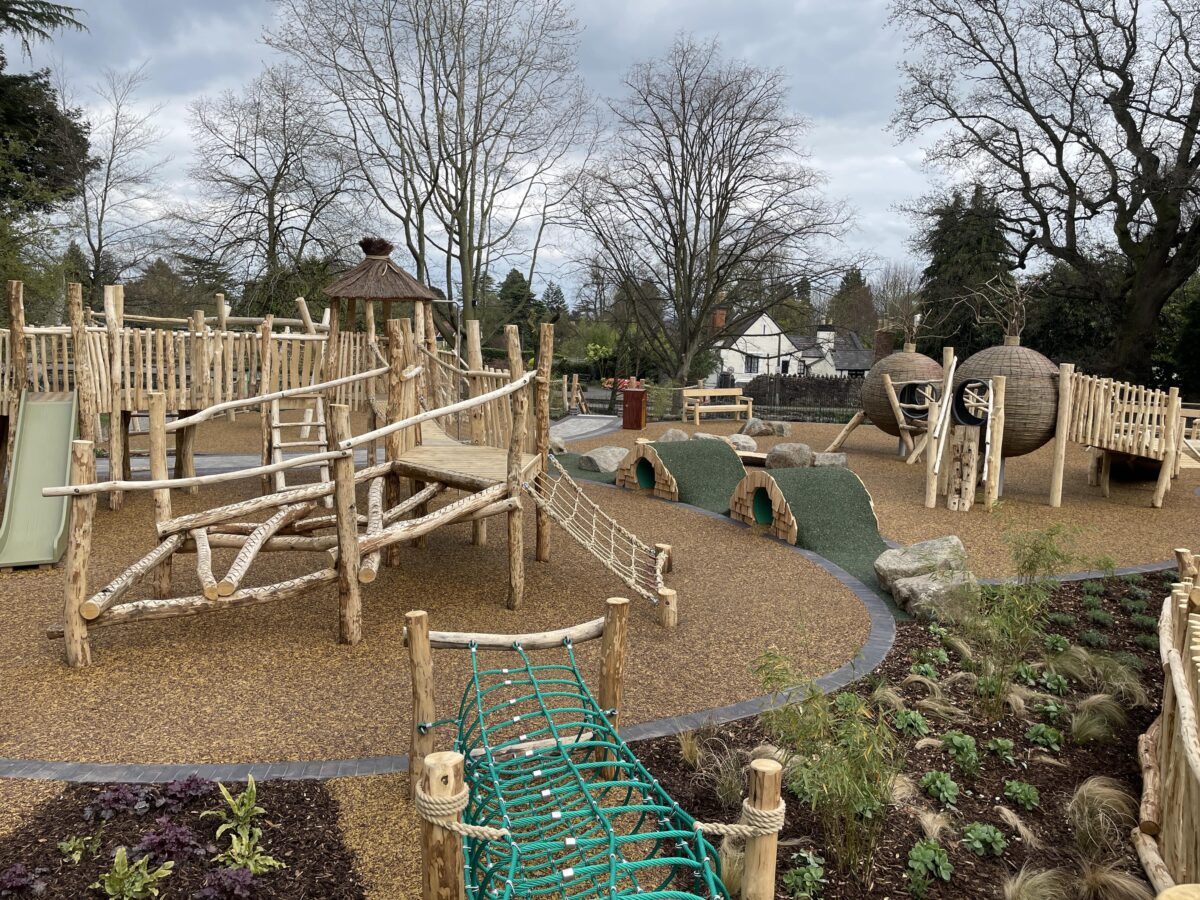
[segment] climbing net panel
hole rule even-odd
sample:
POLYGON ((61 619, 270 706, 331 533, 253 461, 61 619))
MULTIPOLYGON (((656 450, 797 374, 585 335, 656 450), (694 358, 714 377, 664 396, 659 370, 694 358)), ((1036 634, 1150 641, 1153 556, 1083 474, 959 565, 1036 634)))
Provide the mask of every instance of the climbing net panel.
POLYGON ((659 590, 664 587, 663 574, 665 558, 618 523, 589 498, 552 455, 550 461, 555 474, 540 471, 524 487, 536 504, 595 557, 635 592, 657 604, 659 590))
POLYGON ((467 894, 474 898, 567 898, 579 900, 636 896, 648 900, 729 899, 717 872, 717 856, 692 819, 658 784, 610 725, 579 673, 570 639, 564 640, 565 660, 534 665, 519 644, 512 647, 518 664, 504 668, 481 668, 477 648, 471 646, 472 676, 462 698, 458 719, 429 725, 458 724, 456 750, 465 756, 465 779, 471 797, 463 817, 467 824, 508 830, 502 839, 464 838, 467 894))

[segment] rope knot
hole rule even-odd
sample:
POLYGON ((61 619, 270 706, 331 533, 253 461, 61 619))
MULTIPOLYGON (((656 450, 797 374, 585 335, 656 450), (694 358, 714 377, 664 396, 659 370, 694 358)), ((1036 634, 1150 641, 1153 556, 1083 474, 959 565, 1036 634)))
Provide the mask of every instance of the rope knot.
POLYGON ((468 806, 470 797, 468 788, 464 787, 459 793, 445 797, 435 797, 429 794, 418 783, 415 793, 415 805, 421 818, 430 823, 466 837, 482 840, 502 840, 510 837, 509 829, 469 824, 459 820, 459 816, 468 806))
POLYGON ((772 810, 759 809, 751 805, 748 799, 743 799, 741 817, 737 823, 715 823, 694 822, 694 830, 707 834, 727 836, 744 839, 775 833, 781 830, 785 824, 786 810, 786 803, 781 799, 777 807, 772 810))

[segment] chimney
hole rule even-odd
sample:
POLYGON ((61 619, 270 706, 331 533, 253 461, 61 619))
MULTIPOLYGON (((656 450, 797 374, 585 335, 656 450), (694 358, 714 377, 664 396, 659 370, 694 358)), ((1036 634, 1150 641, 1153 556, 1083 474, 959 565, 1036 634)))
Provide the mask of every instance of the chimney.
POLYGON ((712 334, 717 334, 725 328, 727 319, 727 310, 721 306, 713 310, 711 314, 710 326, 712 334))
POLYGON ((823 324, 818 326, 816 331, 817 343, 823 355, 827 358, 832 359, 834 351, 836 330, 834 326, 830 324, 823 324))
POLYGON ((895 332, 881 328, 875 331, 873 343, 873 362, 878 362, 892 353, 894 349, 895 341, 895 332))

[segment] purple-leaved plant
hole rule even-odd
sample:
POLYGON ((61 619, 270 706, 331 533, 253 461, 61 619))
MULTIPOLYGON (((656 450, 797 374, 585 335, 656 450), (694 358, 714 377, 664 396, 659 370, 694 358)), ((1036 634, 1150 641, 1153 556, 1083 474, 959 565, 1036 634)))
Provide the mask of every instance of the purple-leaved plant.
POLYGON ((215 782, 196 775, 191 775, 183 779, 178 779, 170 782, 166 785, 165 792, 168 808, 175 812, 195 802, 209 798, 216 790, 215 782))
POLYGON ((45 892, 46 884, 39 876, 43 870, 31 870, 23 864, 17 863, 0 872, 0 897, 6 898, 13 897, 39 897, 45 892))
POLYGON ((115 784, 108 787, 97 795, 96 799, 84 809, 83 816, 86 821, 90 822, 97 818, 107 822, 120 812, 130 812, 140 816, 153 808, 161 807, 165 801, 153 785, 115 784))
POLYGON ((138 854, 149 854, 158 862, 177 860, 186 855, 206 856, 217 851, 216 847, 202 842, 194 831, 186 825, 173 822, 169 817, 164 815, 156 819, 156 828, 146 833, 133 850, 138 854))
POLYGON ((202 889, 193 895, 193 900, 246 900, 253 897, 255 877, 247 868, 220 868, 208 870, 202 889))

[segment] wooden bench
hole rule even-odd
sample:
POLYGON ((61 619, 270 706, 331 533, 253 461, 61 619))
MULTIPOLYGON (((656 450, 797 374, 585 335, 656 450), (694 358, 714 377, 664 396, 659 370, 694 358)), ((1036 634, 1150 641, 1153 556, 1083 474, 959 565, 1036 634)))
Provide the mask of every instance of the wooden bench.
POLYGON ((752 416, 752 399, 743 396, 741 388, 688 388, 683 390, 682 421, 686 422, 691 416, 698 427, 702 415, 732 412, 737 419, 739 413, 744 412, 747 420, 752 416))

